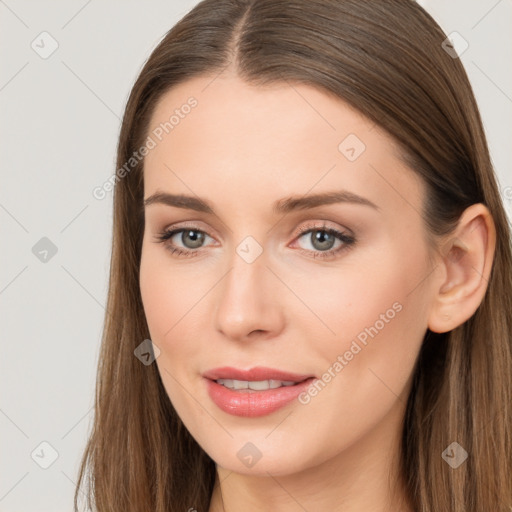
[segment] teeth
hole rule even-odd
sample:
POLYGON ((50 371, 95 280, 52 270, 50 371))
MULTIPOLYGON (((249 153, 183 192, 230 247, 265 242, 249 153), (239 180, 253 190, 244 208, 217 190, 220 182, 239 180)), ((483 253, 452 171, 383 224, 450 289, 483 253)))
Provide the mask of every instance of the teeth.
POLYGON ((249 389, 257 391, 272 389, 275 389, 284 386, 291 386, 297 383, 293 381, 265 380, 266 381, 243 381, 231 379, 218 379, 216 382, 230 389, 236 390, 240 390, 249 389))

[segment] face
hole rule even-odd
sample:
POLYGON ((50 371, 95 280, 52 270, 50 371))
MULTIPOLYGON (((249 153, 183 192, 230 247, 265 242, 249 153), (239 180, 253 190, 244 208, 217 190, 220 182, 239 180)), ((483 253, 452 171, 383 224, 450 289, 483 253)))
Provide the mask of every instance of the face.
POLYGON ((417 355, 427 327, 430 291, 427 277, 431 270, 426 230, 419 214, 425 193, 422 181, 402 163, 391 138, 344 102, 310 86, 281 84, 263 88, 248 85, 235 76, 197 77, 171 89, 156 107, 148 134, 152 141, 144 166, 145 229, 140 270, 141 295, 152 341, 161 351, 156 363, 171 402, 190 433, 219 466, 239 473, 284 475, 304 470, 365 447, 386 445, 383 440, 397 435, 417 355))

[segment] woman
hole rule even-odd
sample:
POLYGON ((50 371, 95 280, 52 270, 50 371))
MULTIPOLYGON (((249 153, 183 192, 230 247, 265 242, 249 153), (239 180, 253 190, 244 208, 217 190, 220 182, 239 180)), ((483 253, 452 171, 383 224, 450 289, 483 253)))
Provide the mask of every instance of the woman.
MULTIPOLYGON (((204 0, 171 29, 151 55, 134 85, 126 108, 119 141, 114 202, 114 234, 108 305, 98 376, 95 423, 81 466, 79 484, 89 476, 89 504, 101 511, 205 511, 302 510, 462 512, 509 511, 512 505, 511 397, 512 267, 510 233, 491 163, 479 113, 465 71, 440 27, 413 1, 325 0, 204 0)), ((77 487, 75 509, 82 490, 77 487)))

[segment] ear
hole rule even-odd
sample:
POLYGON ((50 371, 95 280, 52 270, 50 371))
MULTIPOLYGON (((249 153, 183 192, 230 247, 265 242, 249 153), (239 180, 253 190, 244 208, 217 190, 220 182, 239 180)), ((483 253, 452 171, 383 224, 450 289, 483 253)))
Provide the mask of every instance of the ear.
POLYGON ((429 329, 434 332, 443 333, 451 330, 462 324, 472 316, 482 302, 488 283, 494 255, 496 240, 496 234, 494 222, 488 209, 483 204, 479 203, 470 206, 463 212, 455 229, 441 247, 438 263, 439 268, 435 275, 440 276, 435 283, 434 295, 428 322, 429 329))

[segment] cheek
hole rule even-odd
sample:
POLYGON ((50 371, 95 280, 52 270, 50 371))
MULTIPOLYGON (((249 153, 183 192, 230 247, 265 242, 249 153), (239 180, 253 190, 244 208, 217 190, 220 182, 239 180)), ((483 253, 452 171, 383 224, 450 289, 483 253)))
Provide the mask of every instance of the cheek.
POLYGON ((182 285, 179 274, 171 271, 169 264, 165 262, 165 252, 159 245, 157 248, 149 247, 147 249, 143 246, 140 269, 140 288, 144 311, 152 339, 157 344, 161 343, 172 330, 179 318, 178 315, 185 299, 186 300, 187 288, 182 285))
POLYGON ((184 367, 183 362, 196 360, 199 346, 203 341, 206 314, 204 309, 208 300, 207 293, 211 290, 217 276, 207 269, 201 274, 195 265, 177 265, 169 260, 169 256, 164 248, 159 245, 155 247, 143 248, 140 270, 140 288, 144 311, 152 341, 158 346, 162 353, 157 361, 176 374, 176 368, 181 372, 184 367))
POLYGON ((429 265, 422 244, 418 243, 416 248, 406 248, 402 245, 388 246, 385 251, 381 246, 379 254, 368 253, 356 259, 347 259, 337 272, 315 273, 315 278, 298 281, 297 295, 305 297, 308 307, 317 314, 309 316, 308 325, 311 333, 315 329, 320 335, 315 337, 321 341, 305 348, 306 353, 313 350, 319 361, 323 361, 326 371, 340 356, 344 356, 351 369, 349 373, 358 379, 367 377, 369 366, 385 370, 386 376, 399 375, 402 382, 411 371, 427 326, 428 307, 428 292, 425 279, 429 273, 429 265))
POLYGON ((140 283, 141 295, 145 314, 149 329, 153 337, 160 338, 163 332, 171 327, 170 323, 173 319, 169 317, 169 311, 174 311, 175 301, 172 293, 169 293, 170 289, 166 284, 167 279, 163 277, 159 266, 151 263, 148 259, 142 259, 140 271, 140 283))
POLYGON ((179 384, 184 381, 182 373, 183 369, 188 368, 194 356, 194 348, 191 343, 187 343, 187 332, 185 328, 189 327, 188 336, 194 336, 190 332, 189 315, 186 311, 191 307, 187 304, 196 302, 193 297, 189 297, 193 292, 192 287, 184 285, 182 276, 170 267, 168 262, 156 251, 151 252, 151 248, 145 253, 143 248, 140 270, 140 288, 144 311, 151 339, 161 352, 156 363, 168 396, 175 408, 182 410, 186 398, 183 394, 183 389, 179 384))
POLYGON ((371 258, 371 265, 355 266, 325 280, 324 287, 328 292, 312 296, 316 301, 311 304, 311 308, 322 312, 322 321, 336 333, 331 335, 319 323, 316 330, 328 333, 316 338, 317 342, 300 349, 315 363, 320 381, 298 400, 304 405, 304 414, 318 419, 317 427, 319 435, 332 440, 333 446, 354 442, 356 435, 362 435, 377 426, 395 406, 400 406, 399 395, 405 403, 411 376, 426 328, 426 293, 418 284, 427 274, 427 265, 419 264, 423 257, 418 253, 419 260, 413 260, 411 253, 398 251, 394 253, 390 250, 387 257, 371 258), (332 438, 332 424, 340 426, 338 430, 346 436, 344 441, 332 438))

